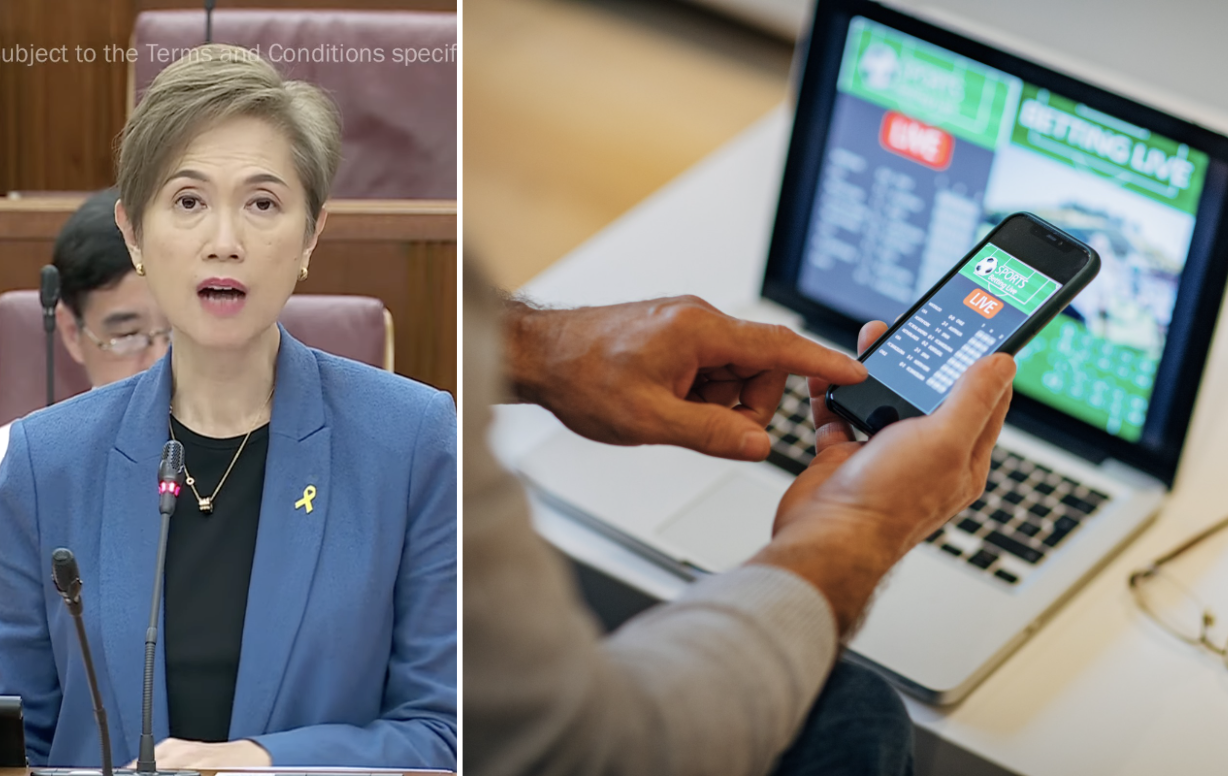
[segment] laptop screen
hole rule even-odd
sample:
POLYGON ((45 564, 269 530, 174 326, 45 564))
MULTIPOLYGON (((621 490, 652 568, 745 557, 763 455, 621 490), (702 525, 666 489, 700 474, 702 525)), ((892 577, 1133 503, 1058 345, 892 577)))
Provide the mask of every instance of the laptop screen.
POLYGON ((1154 473, 1169 482, 1192 406, 1194 387, 1174 384, 1188 379, 1193 358, 1200 376, 1207 342, 1190 351, 1189 333, 1209 322, 1199 295, 1222 296, 1224 275, 1210 267, 1212 254, 1223 253, 1217 235, 1228 171, 1222 137, 871 3, 821 2, 805 75, 764 293, 804 313, 823 334, 856 332, 847 324, 896 318, 937 281, 1000 221, 1017 210, 1033 212, 1095 248, 1103 261, 1099 276, 1017 356, 1016 408, 1042 425, 1063 425, 1087 443, 1089 458, 1117 455, 1140 460, 1161 451, 1170 459, 1154 473))

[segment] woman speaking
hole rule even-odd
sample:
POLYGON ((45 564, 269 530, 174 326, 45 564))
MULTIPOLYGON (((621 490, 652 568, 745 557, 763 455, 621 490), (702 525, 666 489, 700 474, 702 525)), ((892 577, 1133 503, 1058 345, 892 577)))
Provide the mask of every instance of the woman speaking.
POLYGON ((162 447, 172 437, 184 445, 187 480, 171 520, 153 706, 159 768, 213 768, 267 765, 456 768, 456 415, 451 396, 397 376, 305 347, 278 325, 278 316, 308 265, 326 218, 324 204, 339 161, 339 117, 329 98, 311 85, 283 80, 271 65, 240 48, 210 44, 193 50, 157 76, 123 130, 119 152, 117 219, 135 266, 172 326, 171 352, 146 372, 17 420, 0 472, 0 693, 23 697, 29 759, 33 765, 83 766, 100 762, 100 745, 74 625, 51 581, 51 553, 58 546, 75 551, 84 587, 85 619, 117 764, 134 760, 141 728, 143 649, 159 534, 157 473, 162 447))

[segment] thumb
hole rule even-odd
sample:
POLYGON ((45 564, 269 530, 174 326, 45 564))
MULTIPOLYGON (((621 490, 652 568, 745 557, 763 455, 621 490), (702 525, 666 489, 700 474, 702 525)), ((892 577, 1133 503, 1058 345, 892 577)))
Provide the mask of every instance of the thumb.
POLYGON ((664 441, 710 455, 729 459, 758 461, 766 458, 770 449, 770 439, 765 429, 741 411, 709 403, 694 402, 675 399, 668 407, 668 426, 671 437, 664 441))

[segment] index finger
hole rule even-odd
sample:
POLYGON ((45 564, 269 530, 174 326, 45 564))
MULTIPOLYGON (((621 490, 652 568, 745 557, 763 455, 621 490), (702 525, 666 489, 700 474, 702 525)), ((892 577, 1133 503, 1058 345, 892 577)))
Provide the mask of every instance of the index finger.
MULTIPOLYGON (((827 390, 833 382, 839 385, 838 381, 830 381, 820 377, 809 377, 808 382, 808 388, 811 400, 816 428, 830 422, 844 422, 826 407, 825 395, 827 390)), ((869 321, 859 331, 857 346, 858 354, 864 353, 867 348, 881 337, 888 328, 886 324, 880 321, 869 321)))
POLYGON ((867 376, 864 366, 850 357, 815 342, 782 325, 764 324, 729 318, 729 324, 716 337, 712 337, 703 350, 711 365, 730 364, 761 371, 777 371, 809 376, 819 376, 838 383, 860 382, 867 376))
POLYGON ((876 320, 867 322, 859 331, 857 348, 859 356, 865 352, 869 346, 875 342, 887 331, 888 327, 886 323, 876 320))

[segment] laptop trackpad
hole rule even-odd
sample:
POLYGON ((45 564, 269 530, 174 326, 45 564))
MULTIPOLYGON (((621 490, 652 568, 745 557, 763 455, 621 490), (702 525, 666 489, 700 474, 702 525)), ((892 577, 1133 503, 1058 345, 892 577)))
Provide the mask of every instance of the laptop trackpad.
POLYGON ((775 486, 758 478, 740 472, 727 477, 701 495, 659 530, 659 538, 696 566, 711 571, 725 571, 745 561, 769 541, 777 505, 787 485, 782 483, 775 486))
POLYGON ((734 466, 732 462, 713 458, 688 450, 667 446, 620 447, 593 442, 568 431, 559 431, 519 461, 518 468, 534 484, 584 513, 602 520, 641 540, 654 536, 660 527, 675 517, 695 499, 726 477, 734 466))

